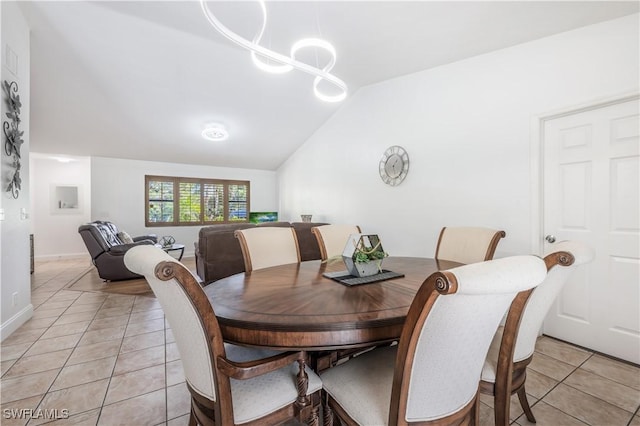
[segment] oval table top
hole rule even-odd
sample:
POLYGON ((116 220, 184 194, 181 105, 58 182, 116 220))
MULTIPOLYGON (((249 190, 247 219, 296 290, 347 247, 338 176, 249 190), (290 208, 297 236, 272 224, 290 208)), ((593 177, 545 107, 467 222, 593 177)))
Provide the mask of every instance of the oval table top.
POLYGON ((460 263, 426 258, 400 257, 389 257, 384 260, 383 268, 406 276, 375 283, 365 284, 350 287, 324 277, 324 272, 345 270, 343 261, 324 263, 318 260, 285 265, 253 271, 249 274, 241 273, 217 281, 204 288, 217 316, 225 340, 235 343, 284 350, 307 350, 311 351, 359 347, 398 339, 407 313, 415 294, 426 278, 434 272, 458 267, 460 263))

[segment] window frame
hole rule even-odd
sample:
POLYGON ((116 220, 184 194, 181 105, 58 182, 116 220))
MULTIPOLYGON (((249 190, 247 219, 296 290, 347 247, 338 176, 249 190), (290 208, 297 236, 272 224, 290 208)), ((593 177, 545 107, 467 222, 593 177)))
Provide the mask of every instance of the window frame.
POLYGON ((145 175, 145 227, 152 227, 183 226, 200 226, 218 224, 243 223, 249 223, 250 209, 250 181, 240 180, 216 179, 185 177, 150 175, 145 175), (149 208, 150 204, 149 193, 149 181, 171 182, 173 186, 173 222, 154 222, 149 220, 149 208), (200 221, 184 222, 180 222, 180 193, 179 191, 181 182, 191 184, 196 183, 200 184, 200 221), (204 189, 205 185, 223 185, 223 221, 209 221, 205 220, 205 204, 204 189), (230 202, 229 197, 229 187, 234 185, 246 186, 246 219, 234 220, 229 220, 229 206, 230 202))

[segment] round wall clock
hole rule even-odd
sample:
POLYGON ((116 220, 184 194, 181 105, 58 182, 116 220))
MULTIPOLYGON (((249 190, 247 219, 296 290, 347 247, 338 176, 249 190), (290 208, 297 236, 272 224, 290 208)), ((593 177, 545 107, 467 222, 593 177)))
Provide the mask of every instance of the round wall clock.
POLYGON ((409 169, 409 157, 405 149, 400 146, 390 146, 384 153, 379 164, 379 172, 382 179, 386 184, 393 186, 399 185, 405 178, 409 169))

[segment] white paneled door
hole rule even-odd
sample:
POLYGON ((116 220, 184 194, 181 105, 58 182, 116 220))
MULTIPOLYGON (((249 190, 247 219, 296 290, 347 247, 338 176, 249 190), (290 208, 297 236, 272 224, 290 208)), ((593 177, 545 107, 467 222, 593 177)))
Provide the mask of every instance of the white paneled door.
POLYGON ((545 334, 623 359, 640 364, 640 207, 640 175, 639 162, 640 140, 639 102, 637 98, 547 120, 543 128, 544 193, 543 200, 544 209, 543 228, 545 235, 545 249, 552 249, 552 239, 559 241, 568 239, 582 241, 595 249, 596 257, 592 263, 578 269, 566 285, 546 318, 543 330, 545 334))

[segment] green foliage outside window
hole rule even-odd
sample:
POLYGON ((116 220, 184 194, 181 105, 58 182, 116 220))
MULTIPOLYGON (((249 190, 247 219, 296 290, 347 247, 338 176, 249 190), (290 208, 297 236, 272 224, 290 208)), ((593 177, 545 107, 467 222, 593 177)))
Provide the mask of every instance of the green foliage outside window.
POLYGON ((198 223, 202 222, 201 213, 202 196, 201 191, 201 184, 197 183, 181 182, 179 184, 179 207, 180 217, 179 221, 182 223, 198 223))
POLYGON ((229 221, 244 221, 248 220, 247 205, 248 205, 247 186, 243 185, 229 185, 229 221))
POLYGON ((173 183, 154 180, 150 180, 148 183, 148 213, 147 217, 149 222, 156 222, 166 223, 174 221, 173 208, 174 201, 173 190, 173 183))
POLYGON ((204 197, 205 213, 205 221, 221 222, 224 221, 224 184, 204 184, 204 189, 203 193, 204 197))

